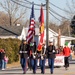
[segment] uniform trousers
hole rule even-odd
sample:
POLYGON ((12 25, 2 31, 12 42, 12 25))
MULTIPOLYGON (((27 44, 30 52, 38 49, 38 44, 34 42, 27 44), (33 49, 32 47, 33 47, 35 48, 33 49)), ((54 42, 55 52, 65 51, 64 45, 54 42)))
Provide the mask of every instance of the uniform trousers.
POLYGON ((31 64, 33 71, 33 73, 36 73, 37 65, 37 59, 31 58, 31 64))
POLYGON ((40 59, 40 63, 41 73, 45 73, 45 60, 47 59, 43 58, 45 59, 40 59))
POLYGON ((22 67, 24 73, 26 73, 27 67, 27 58, 21 58, 20 63, 21 63, 21 67, 22 67))
POLYGON ((48 62, 51 74, 52 72, 53 74, 54 66, 54 59, 56 58, 48 58, 48 62))

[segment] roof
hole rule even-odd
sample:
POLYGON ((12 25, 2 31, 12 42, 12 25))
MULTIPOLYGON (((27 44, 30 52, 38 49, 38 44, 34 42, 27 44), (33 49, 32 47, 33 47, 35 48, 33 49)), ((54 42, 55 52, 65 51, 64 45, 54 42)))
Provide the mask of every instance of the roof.
POLYGON ((22 30, 23 26, 11 26, 7 25, 9 26, 3 25, 2 27, 0 24, 0 36, 6 36, 13 35, 17 35, 17 36, 21 35, 22 30))
MULTIPOLYGON (((17 36, 21 35, 23 27, 23 25, 17 26, 15 26, 3 25, 4 26, 0 25, 0 36, 6 36, 17 35, 17 36)), ((39 28, 35 28, 35 35, 39 35, 39 28)), ((50 31, 55 35, 59 35, 51 29, 49 27, 49 31, 50 31)), ((24 26, 25 30, 26 35, 27 33, 29 28, 27 27, 25 28, 24 26)))
POLYGON ((67 40, 75 40, 75 37, 67 36, 61 36, 61 38, 65 38, 67 40))
MULTIPOLYGON (((8 25, 2 25, 4 26, 0 25, 0 36, 15 36, 13 35, 20 36, 22 33, 23 25, 17 26, 8 26, 10 25, 6 26, 8 25)), ((55 38, 56 37, 58 36, 58 33, 57 33, 51 29, 49 27, 49 31, 53 33, 55 38)), ((75 38, 73 37, 65 36, 61 36, 62 38, 66 38, 68 41, 69 39, 72 40, 74 39, 75 41, 75 38)), ((35 28, 35 35, 39 35, 39 28, 35 28)), ((28 29, 26 26, 26 29, 24 26, 24 29, 27 36, 28 29)))

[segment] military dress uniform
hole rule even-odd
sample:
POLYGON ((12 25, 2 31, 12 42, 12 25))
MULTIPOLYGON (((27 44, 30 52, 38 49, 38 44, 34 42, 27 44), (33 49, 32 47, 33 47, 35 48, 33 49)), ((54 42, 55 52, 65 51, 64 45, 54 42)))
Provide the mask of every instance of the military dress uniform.
POLYGON ((20 60, 21 66, 23 70, 24 75, 25 74, 27 69, 27 59, 29 55, 29 46, 26 42, 25 45, 23 42, 20 46, 19 55, 20 53, 20 60))
POLYGON ((36 46, 36 42, 31 43, 33 44, 31 47, 31 55, 30 60, 31 58, 31 64, 33 71, 34 75, 36 73, 37 65, 37 53, 36 46))
POLYGON ((56 50, 54 44, 53 46, 51 41, 50 44, 47 48, 46 53, 48 58, 48 62, 51 74, 53 74, 54 66, 54 60, 56 56, 55 53, 56 55, 56 50))
POLYGON ((45 71, 45 66, 46 54, 46 50, 45 45, 43 45, 42 50, 39 52, 40 56, 40 64, 39 64, 41 69, 41 73, 43 73, 44 75, 45 71))

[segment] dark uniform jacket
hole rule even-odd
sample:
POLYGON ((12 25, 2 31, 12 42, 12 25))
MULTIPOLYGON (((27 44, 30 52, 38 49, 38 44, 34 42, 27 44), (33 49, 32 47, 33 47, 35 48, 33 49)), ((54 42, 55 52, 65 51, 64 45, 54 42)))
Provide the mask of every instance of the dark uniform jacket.
POLYGON ((45 46, 44 48, 43 46, 41 51, 37 51, 38 55, 38 58, 42 57, 40 56, 42 55, 45 59, 46 55, 45 57, 46 53, 46 51, 45 46), (43 56, 43 54, 44 54, 44 55, 43 56))
MULTIPOLYGON (((30 46, 31 54, 31 58, 33 58, 33 55, 32 54, 37 52, 36 49, 36 44, 32 45, 34 46, 30 46)), ((35 55, 36 57, 36 54, 35 55)))
POLYGON ((56 56, 55 57, 56 51, 55 46, 53 45, 49 45, 51 46, 48 46, 46 50, 46 54, 48 58, 55 58, 56 56))
POLYGON ((19 53, 21 58, 27 58, 29 55, 29 45, 27 44, 21 44, 20 46, 19 53))

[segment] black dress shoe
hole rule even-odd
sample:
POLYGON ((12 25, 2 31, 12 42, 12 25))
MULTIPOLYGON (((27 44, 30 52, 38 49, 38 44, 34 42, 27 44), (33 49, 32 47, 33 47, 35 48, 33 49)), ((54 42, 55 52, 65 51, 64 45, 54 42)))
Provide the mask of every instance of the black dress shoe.
POLYGON ((53 74, 53 72, 50 73, 53 74))
POLYGON ((41 74, 46 74, 44 72, 41 74))
POLYGON ((26 72, 23 72, 23 74, 26 74, 26 72))
POLYGON ((36 72, 33 72, 33 74, 36 74, 36 72))
POLYGON ((41 74, 44 74, 44 72, 41 72, 41 74))
POLYGON ((33 71, 33 74, 35 74, 37 73, 33 71))

